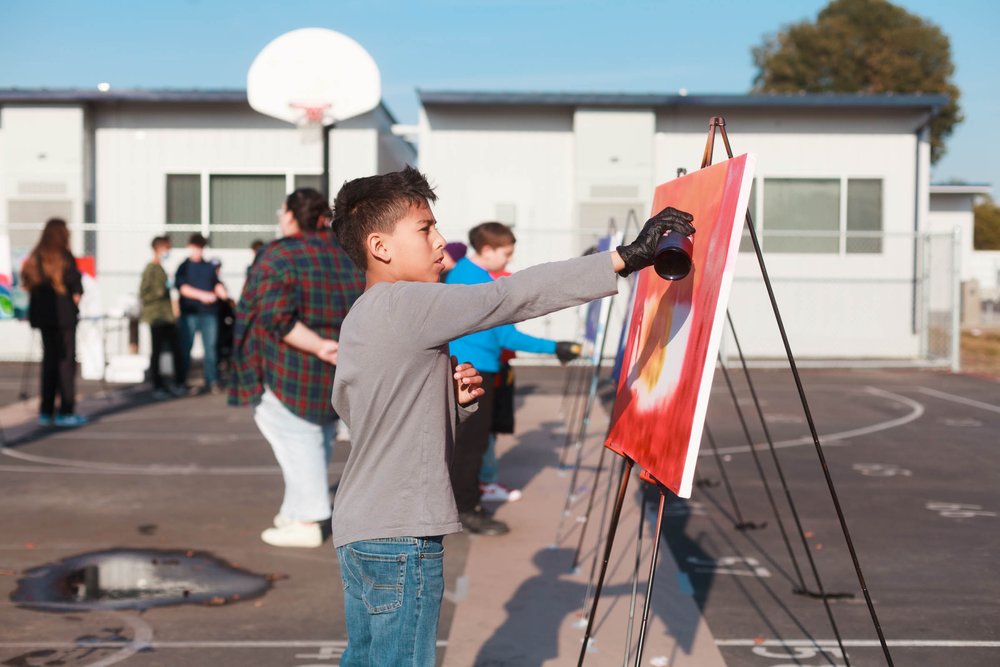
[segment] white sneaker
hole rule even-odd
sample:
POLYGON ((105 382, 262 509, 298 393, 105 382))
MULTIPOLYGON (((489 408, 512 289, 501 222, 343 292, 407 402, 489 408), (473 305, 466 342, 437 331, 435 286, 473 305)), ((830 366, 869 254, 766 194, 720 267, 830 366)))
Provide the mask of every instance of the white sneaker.
POLYGON ((323 542, 322 530, 319 523, 306 523, 294 521, 281 527, 269 528, 264 530, 261 534, 261 538, 264 542, 273 546, 284 547, 317 548, 321 546, 323 542))
POLYGON ((522 492, 518 489, 511 489, 499 483, 480 484, 481 496, 481 500, 491 502, 514 502, 522 498, 522 492))
POLYGON ((273 526, 277 528, 281 528, 285 526, 290 525, 296 521, 283 515, 279 513, 273 519, 273 526))

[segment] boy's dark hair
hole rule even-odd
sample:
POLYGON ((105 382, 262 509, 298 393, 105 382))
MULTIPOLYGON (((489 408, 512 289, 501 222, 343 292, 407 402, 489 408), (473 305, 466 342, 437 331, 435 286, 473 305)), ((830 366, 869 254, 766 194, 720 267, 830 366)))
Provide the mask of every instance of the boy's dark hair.
POLYGON ((494 221, 488 221, 471 228, 468 235, 470 244, 477 253, 487 246, 498 248, 515 244, 516 240, 512 230, 506 225, 502 223, 494 221))
POLYGON ((329 204, 324 195, 312 188, 300 188, 295 190, 286 197, 285 204, 286 209, 291 213, 302 231, 315 231, 325 226, 325 222, 329 215, 329 204))
POLYGON ((197 232, 190 235, 187 242, 187 245, 193 245, 202 248, 206 247, 208 245, 208 241, 205 236, 197 232))
POLYGON ((153 238, 151 244, 151 248, 155 250, 164 246, 171 245, 171 240, 169 236, 161 235, 153 238))
POLYGON ((396 223, 406 215, 411 205, 420 206, 438 199, 425 176, 412 167, 408 166, 404 170, 381 175, 361 178, 346 182, 337 194, 333 208, 332 226, 340 244, 351 259, 362 270, 367 269, 367 253, 365 244, 369 235, 376 232, 392 233, 396 223))
POLYGON ((255 252, 259 251, 265 244, 264 240, 257 238, 259 239, 254 239, 250 246, 250 249, 255 252))

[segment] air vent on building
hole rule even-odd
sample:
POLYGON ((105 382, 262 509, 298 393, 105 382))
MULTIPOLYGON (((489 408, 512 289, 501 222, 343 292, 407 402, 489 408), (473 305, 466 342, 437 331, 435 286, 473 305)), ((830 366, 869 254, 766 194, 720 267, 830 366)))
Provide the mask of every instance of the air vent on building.
POLYGON ((515 204, 511 203, 497 203, 495 206, 495 214, 496 220, 510 226, 514 226, 516 223, 516 216, 517 208, 515 204))
POLYGON ((592 185, 590 189, 591 198, 635 199, 639 197, 639 190, 637 186, 631 185, 592 185))
POLYGON ((23 181, 18 184, 18 195, 65 195, 67 192, 67 185, 65 182, 51 181, 23 181))

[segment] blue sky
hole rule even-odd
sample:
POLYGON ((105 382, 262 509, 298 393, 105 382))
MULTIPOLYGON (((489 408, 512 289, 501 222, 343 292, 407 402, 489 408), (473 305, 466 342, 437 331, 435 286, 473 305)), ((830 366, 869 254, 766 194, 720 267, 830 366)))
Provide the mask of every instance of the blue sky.
MULTIPOLYGON (((292 3, 223 0, 0 0, 0 87, 92 87, 105 80, 115 87, 168 88, 244 88, 247 68, 259 50, 277 35, 300 27, 326 27, 351 36, 370 52, 381 69, 384 99, 401 123, 417 121, 416 89, 524 90, 674 93, 683 87, 691 93, 747 93, 754 78, 751 48, 786 24, 814 18, 827 0, 715 0, 709 3, 668 0, 442 0, 416 1, 302 0, 292 3)), ((901 0, 896 3, 938 25, 950 38, 965 120, 948 141, 948 153, 933 170, 934 181, 957 179, 1000 187, 998 54, 995 45, 1000 19, 1000 4, 992 0, 901 0)), ((739 128, 730 128, 736 141, 739 128)))

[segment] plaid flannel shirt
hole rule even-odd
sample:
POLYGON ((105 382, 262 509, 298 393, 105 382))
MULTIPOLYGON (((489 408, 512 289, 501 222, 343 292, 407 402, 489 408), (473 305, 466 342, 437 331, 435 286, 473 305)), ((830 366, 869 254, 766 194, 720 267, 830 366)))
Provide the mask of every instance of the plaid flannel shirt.
POLYGON ((322 337, 337 340, 342 322, 352 304, 364 291, 364 278, 338 244, 332 232, 322 231, 301 234, 276 240, 262 251, 251 268, 237 308, 229 399, 231 405, 251 404, 259 400, 266 384, 289 410, 310 422, 321 424, 336 417, 330 402, 335 368, 311 354, 302 352, 281 341, 297 322, 301 322, 322 337))

